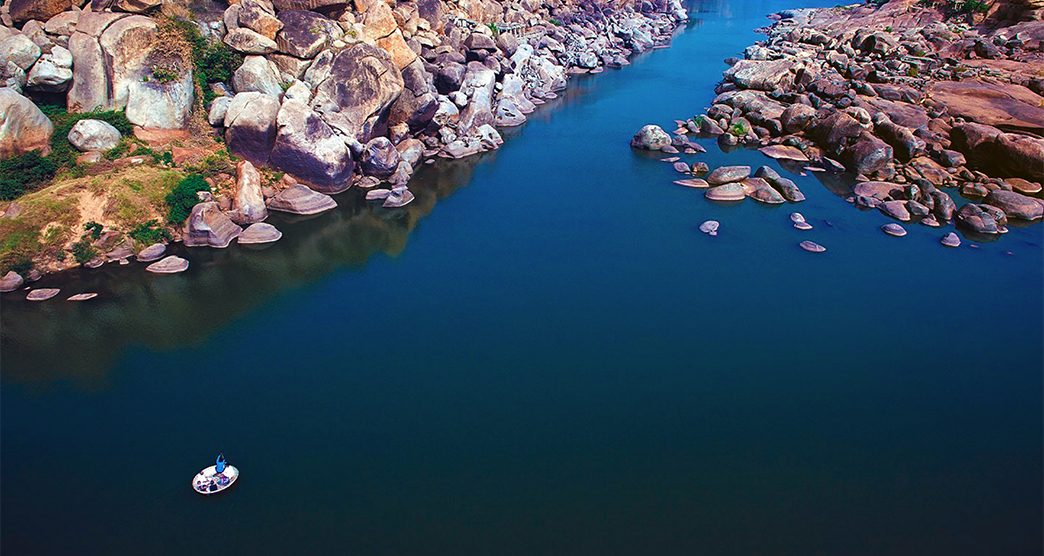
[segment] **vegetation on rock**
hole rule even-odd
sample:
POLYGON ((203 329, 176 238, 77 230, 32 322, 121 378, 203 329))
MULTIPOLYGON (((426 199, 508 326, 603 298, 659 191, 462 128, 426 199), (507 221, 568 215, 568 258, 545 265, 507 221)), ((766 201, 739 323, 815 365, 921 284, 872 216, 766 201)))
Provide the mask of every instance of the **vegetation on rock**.
POLYGON ((165 201, 168 207, 168 214, 167 219, 170 224, 179 224, 185 221, 194 206, 199 203, 198 192, 205 191, 210 192, 210 187, 201 174, 191 174, 182 179, 165 197, 165 201))

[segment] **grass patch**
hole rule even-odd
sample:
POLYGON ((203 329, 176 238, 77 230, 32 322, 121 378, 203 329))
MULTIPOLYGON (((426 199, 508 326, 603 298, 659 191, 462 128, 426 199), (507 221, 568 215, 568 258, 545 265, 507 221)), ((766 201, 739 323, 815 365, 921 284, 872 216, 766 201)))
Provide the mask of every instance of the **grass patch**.
POLYGON ((167 229, 163 228, 155 219, 136 225, 128 234, 130 237, 143 247, 164 241, 171 241, 171 236, 167 229))

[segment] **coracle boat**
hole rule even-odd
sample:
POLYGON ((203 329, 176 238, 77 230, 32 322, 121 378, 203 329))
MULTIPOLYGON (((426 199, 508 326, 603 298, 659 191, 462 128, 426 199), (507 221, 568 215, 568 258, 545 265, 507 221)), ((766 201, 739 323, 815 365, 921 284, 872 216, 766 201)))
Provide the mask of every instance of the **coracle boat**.
POLYGON ((225 490, 232 486, 236 481, 239 475, 238 469, 231 465, 226 465, 221 473, 217 472, 217 466, 212 465, 199 472, 192 480, 192 486, 195 491, 201 494, 206 495, 216 494, 225 490))

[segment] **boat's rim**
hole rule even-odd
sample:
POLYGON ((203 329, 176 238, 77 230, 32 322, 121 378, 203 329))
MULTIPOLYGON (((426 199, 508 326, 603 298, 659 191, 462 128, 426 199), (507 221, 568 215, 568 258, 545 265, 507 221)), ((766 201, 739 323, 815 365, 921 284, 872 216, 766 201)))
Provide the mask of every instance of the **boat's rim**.
POLYGON ((239 474, 239 469, 231 465, 226 465, 225 473, 230 479, 229 483, 213 491, 205 492, 201 491, 196 488, 196 481, 207 478, 215 474, 216 470, 216 466, 212 465, 202 470, 194 476, 190 483, 193 491, 205 496, 219 493, 231 487, 237 481, 239 474))

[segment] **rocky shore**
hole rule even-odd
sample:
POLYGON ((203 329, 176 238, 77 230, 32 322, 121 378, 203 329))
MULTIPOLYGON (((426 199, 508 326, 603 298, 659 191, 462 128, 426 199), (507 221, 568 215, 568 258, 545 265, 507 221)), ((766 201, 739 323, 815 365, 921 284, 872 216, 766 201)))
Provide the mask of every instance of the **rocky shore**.
MULTIPOLYGON (((739 145, 757 147, 767 156, 805 170, 851 173, 856 183, 848 200, 857 206, 876 209, 894 219, 936 227, 952 221, 968 232, 989 235, 1006 233, 1008 220, 1037 221, 1044 215, 1041 183, 1044 177, 1044 6, 1037 0, 990 4, 894 0, 886 3, 785 11, 771 16, 776 22, 762 30, 768 38, 745 49, 743 59, 731 59, 711 106, 696 117, 678 121, 672 135, 657 126, 646 126, 631 139, 635 148, 674 153, 694 147, 688 136, 715 136, 723 149, 739 145), (960 208, 946 189, 968 200, 960 208)), ((783 203, 790 185, 774 182, 778 175, 750 178, 750 168, 715 169, 706 180, 695 177, 709 170, 705 165, 679 184, 710 188, 709 199, 734 200, 750 197, 763 202, 783 203)))
MULTIPOLYGON (((569 76, 625 66, 630 56, 665 44, 686 15, 679 0, 648 0, 607 3, 585 0, 459 2, 455 0, 230 0, 227 4, 208 0, 13 0, 0 7, 0 53, 6 61, 0 72, 0 160, 74 148, 75 158, 57 177, 111 176, 121 184, 125 168, 153 165, 174 171, 192 196, 180 220, 169 223, 166 237, 192 247, 275 241, 282 235, 272 226, 256 227, 273 210, 309 216, 337 206, 331 196, 353 188, 366 190, 365 199, 392 210, 414 201, 408 180, 419 167, 437 157, 459 159, 498 148, 503 141, 498 128, 522 125, 530 113, 565 89, 569 76), (118 118, 79 119, 63 138, 42 106, 57 103, 71 114, 118 110, 130 129, 117 130, 118 118), (128 143, 147 155, 126 152, 128 143), (232 159, 217 165, 218 154, 232 159), (204 181, 186 183, 194 174, 204 181)), ((164 253, 163 242, 147 244, 132 236, 130 223, 116 214, 114 198, 93 199, 76 180, 73 191, 42 202, 40 192, 0 204, 0 231, 48 237, 16 252, 0 253, 0 291, 10 291, 44 272, 137 259, 156 262, 164 253), (77 215, 33 229, 26 216, 67 200, 77 215)), ((188 261, 164 259, 149 266, 159 272, 185 270, 188 261)), ((141 220, 178 207, 152 204, 141 208, 141 220)))

